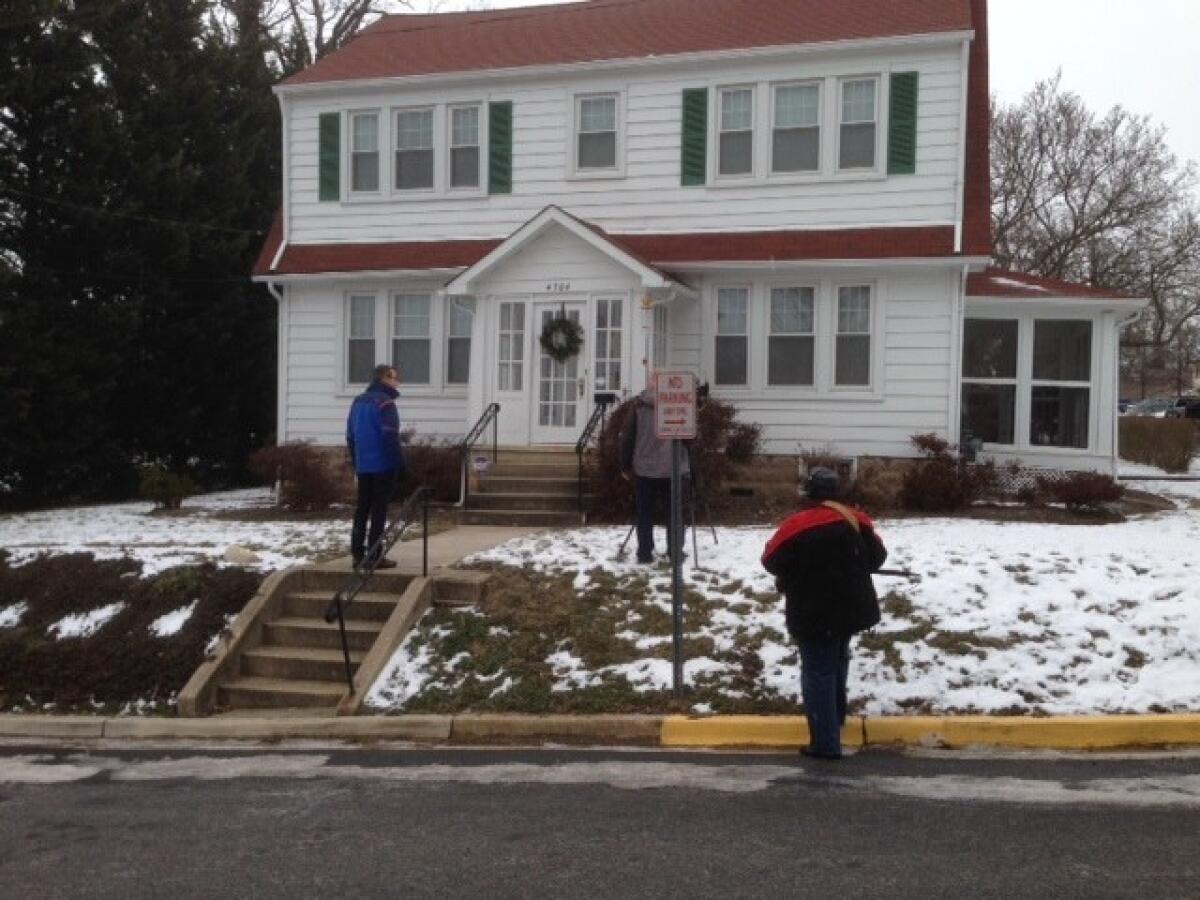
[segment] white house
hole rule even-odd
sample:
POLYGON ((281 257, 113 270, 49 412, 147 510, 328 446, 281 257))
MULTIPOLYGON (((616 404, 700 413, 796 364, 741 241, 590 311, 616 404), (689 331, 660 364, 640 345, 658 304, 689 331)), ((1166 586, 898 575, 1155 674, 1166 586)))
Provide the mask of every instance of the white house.
POLYGON ((582 3, 471 13, 383 17, 342 49, 277 86, 283 122, 283 206, 254 272, 279 298, 279 440, 340 444, 346 408, 377 361, 395 362, 403 382, 401 416, 423 436, 462 436, 490 403, 500 403, 500 442, 515 446, 575 444, 599 393, 631 394, 645 385, 646 366, 688 369, 763 429, 770 452, 829 446, 848 456, 909 456, 913 433, 937 432, 956 442, 966 428, 985 442, 985 453, 1032 464, 1110 470, 1115 458, 1118 334, 1143 301, 990 269, 987 0, 592 0, 582 3), (563 314, 583 325, 579 354, 558 363, 539 349, 543 326, 563 314))

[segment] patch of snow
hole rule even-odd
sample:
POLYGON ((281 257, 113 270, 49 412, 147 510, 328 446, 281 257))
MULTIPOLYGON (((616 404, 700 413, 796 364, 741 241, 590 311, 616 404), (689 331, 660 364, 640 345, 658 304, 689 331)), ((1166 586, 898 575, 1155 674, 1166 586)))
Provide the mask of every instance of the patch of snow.
POLYGON ((190 604, 175 610, 160 617, 152 622, 149 627, 150 631, 158 638, 164 638, 172 636, 178 633, 194 612, 199 602, 198 598, 190 604))
POLYGON ((0 608, 0 628, 8 628, 15 627, 23 616, 28 610, 28 602, 22 601, 0 608))
POLYGON ((266 488, 195 496, 185 501, 184 508, 192 511, 191 515, 151 515, 155 506, 147 501, 60 509, 0 516, 0 545, 8 551, 16 564, 42 553, 60 554, 88 552, 101 559, 130 557, 142 563, 144 574, 153 574, 171 567, 208 561, 222 566, 226 548, 235 544, 254 552, 258 558, 253 568, 263 572, 278 569, 342 551, 348 542, 349 524, 341 519, 293 521, 240 521, 215 518, 216 512, 269 506, 270 492, 266 488))
MULTIPOLYGON (((1194 709, 1200 707, 1200 606, 1200 511, 1190 507, 1113 524, 1048 524, 931 518, 880 520, 879 531, 890 551, 887 567, 909 569, 919 576, 915 581, 876 578, 881 597, 893 592, 912 612, 885 615, 872 640, 890 642, 889 653, 855 644, 851 679, 853 696, 865 699, 867 714, 901 713, 922 702, 934 711, 1035 709, 1052 714, 1194 709)), ((709 624, 687 636, 712 639, 714 657, 686 661, 686 682, 718 683, 731 664, 716 661, 751 638, 762 663, 762 688, 799 700, 798 660, 786 631, 782 600, 775 597, 774 581, 759 562, 770 528, 723 528, 715 545, 707 528, 698 534, 699 554, 685 568, 686 585, 714 605, 709 624)), ((615 559, 626 528, 590 528, 522 538, 468 558, 471 563, 501 563, 548 573, 573 573, 585 590, 608 578, 647 578, 646 600, 669 611, 670 575, 666 566, 639 566, 631 555, 615 559)), ((623 678, 639 691, 670 689, 670 660, 649 657, 591 672, 565 646, 549 658, 558 691, 593 684, 602 676, 623 678)), ((662 638, 647 636, 635 641, 639 652, 662 646, 662 638)), ((618 634, 632 638, 637 622, 629 620, 618 634)))
POLYGON ((423 643, 419 648, 413 647, 418 633, 414 628, 386 665, 365 699, 366 706, 377 708, 399 708, 421 691, 431 675, 429 668, 432 658, 430 643, 423 643))
POLYGON ((992 283, 998 285, 1045 293, 1049 292, 1047 288, 1015 279, 999 276, 991 276, 992 283))
POLYGON ((126 605, 122 602, 114 602, 103 607, 83 613, 71 614, 50 625, 47 630, 55 635, 56 639, 85 637, 89 636, 99 629, 121 611, 126 605))

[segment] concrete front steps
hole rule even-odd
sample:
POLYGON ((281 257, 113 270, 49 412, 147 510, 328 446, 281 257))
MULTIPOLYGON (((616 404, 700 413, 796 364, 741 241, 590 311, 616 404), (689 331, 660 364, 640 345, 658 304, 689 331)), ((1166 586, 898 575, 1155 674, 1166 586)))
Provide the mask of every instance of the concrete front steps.
POLYGON ((363 699, 406 634, 430 605, 470 605, 479 599, 487 576, 474 572, 442 571, 429 578, 394 570, 379 571, 345 611, 346 636, 354 691, 349 689, 339 627, 324 621, 324 614, 337 590, 345 588, 351 573, 323 567, 297 567, 268 577, 218 646, 215 656, 201 665, 181 693, 178 705, 182 716, 262 710, 284 715, 301 709, 316 715, 348 715, 359 711, 363 699))
MULTIPOLYGON (((473 483, 466 506, 460 513, 460 521, 466 524, 541 527, 563 526, 580 524, 584 517, 580 508, 578 460, 573 448, 503 448, 488 473, 473 483)), ((584 481, 584 510, 590 505, 591 484, 584 481)))

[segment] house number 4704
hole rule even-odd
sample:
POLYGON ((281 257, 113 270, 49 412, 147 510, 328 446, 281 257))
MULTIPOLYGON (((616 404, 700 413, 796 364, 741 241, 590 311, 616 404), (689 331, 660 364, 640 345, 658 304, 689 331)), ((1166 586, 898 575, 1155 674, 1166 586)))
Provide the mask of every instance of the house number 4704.
POLYGON ((552 281, 545 284, 545 291, 548 293, 565 293, 571 291, 571 283, 568 281, 552 281))

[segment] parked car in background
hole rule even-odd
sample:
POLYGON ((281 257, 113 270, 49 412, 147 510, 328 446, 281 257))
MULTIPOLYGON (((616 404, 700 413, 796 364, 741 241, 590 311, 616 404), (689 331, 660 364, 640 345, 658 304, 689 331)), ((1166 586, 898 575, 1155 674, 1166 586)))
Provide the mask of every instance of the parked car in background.
POLYGON ((1126 398, 1120 398, 1118 401, 1118 413, 1122 415, 1126 414, 1129 408, 1134 402, 1126 398))
POLYGON ((1171 418, 1182 418, 1186 417, 1186 411, 1191 407, 1200 403, 1200 397, 1189 395, 1177 397, 1172 403, 1171 407, 1166 411, 1165 416, 1171 418))
POLYGON ((1173 409, 1174 401, 1169 398, 1150 398, 1136 403, 1129 407, 1126 414, 1133 416, 1148 416, 1161 418, 1166 416, 1168 410, 1173 409))

